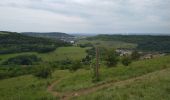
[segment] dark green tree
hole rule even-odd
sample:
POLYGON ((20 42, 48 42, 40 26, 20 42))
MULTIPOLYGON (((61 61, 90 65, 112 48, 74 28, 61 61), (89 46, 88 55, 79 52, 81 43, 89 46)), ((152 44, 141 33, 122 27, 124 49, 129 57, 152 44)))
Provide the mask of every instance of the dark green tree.
POLYGON ((127 56, 128 57, 123 57, 121 61, 124 66, 127 66, 132 63, 132 62, 131 58, 127 56))
POLYGON ((38 66, 34 75, 37 77, 42 78, 46 78, 51 77, 52 73, 52 68, 47 66, 39 66, 39 68, 38 66))
POLYGON ((108 50, 107 52, 106 50, 105 60, 108 67, 115 67, 117 64, 119 60, 118 58, 118 54, 114 51, 116 50, 108 50))
POLYGON ((132 52, 131 57, 132 60, 137 60, 141 57, 140 56, 139 52, 135 50, 135 51, 132 52))

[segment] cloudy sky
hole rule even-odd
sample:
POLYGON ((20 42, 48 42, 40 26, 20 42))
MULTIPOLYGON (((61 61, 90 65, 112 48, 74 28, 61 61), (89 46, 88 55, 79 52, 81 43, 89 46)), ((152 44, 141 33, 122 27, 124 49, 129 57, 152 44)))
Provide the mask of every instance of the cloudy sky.
POLYGON ((55 31, 60 32, 77 33, 170 33, 170 0, 0 0, 0 30, 6 31, 29 32, 27 31, 42 32, 50 32, 55 31))

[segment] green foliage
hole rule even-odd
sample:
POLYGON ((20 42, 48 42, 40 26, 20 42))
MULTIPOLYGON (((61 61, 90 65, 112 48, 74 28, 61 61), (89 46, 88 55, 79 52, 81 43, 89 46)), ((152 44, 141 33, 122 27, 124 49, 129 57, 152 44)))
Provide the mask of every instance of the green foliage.
POLYGON ((124 57, 123 57, 121 61, 124 66, 127 66, 132 63, 132 61, 130 57, 126 56, 124 57))
POLYGON ((16 66, 12 65, 14 66, 1 66, 0 69, 0 79, 2 79, 14 77, 28 74, 34 73, 35 71, 36 66, 16 66))
POLYGON ((52 68, 47 66, 38 66, 36 70, 36 73, 34 75, 37 77, 42 78, 46 78, 51 77, 52 73, 52 68))
POLYGON ((6 65, 32 65, 37 62, 41 61, 41 58, 40 58, 35 55, 18 55, 20 56, 13 57, 8 59, 1 64, 6 65))
POLYGON ((87 55, 86 56, 86 57, 82 59, 82 63, 85 65, 90 65, 91 61, 95 58, 95 48, 93 47, 91 48, 86 50, 87 55))
POLYGON ((138 60, 140 57, 141 56, 138 52, 138 50, 137 52, 136 50, 132 52, 131 57, 132 60, 138 60))
POLYGON ((93 44, 89 43, 84 43, 86 44, 78 44, 78 46, 82 48, 89 47, 93 47, 93 44))
POLYGON ((113 50, 108 50, 110 51, 106 51, 105 59, 106 63, 107 66, 110 67, 115 67, 117 64, 119 60, 118 58, 118 54, 113 50))
POLYGON ((62 69, 60 70, 70 69, 71 63, 72 65, 72 60, 71 60, 68 58, 66 58, 66 59, 58 61, 53 62, 49 62, 51 63, 49 64, 55 68, 62 69))
POLYGON ((73 61, 69 69, 71 71, 76 71, 81 68, 82 65, 80 61, 73 61))

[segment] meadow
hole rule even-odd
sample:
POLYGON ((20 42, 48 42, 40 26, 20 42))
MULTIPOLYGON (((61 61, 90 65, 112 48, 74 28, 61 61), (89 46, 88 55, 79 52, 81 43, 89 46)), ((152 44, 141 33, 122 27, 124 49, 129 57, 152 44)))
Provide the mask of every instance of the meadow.
POLYGON ((101 66, 100 69, 100 81, 96 83, 92 82, 93 70, 80 70, 72 74, 72 75, 65 78, 55 86, 55 89, 56 91, 65 92, 77 90, 84 88, 90 87, 95 85, 98 84, 106 83, 110 81, 118 81, 123 80, 134 77, 140 76, 154 71, 159 70, 170 67, 170 61, 169 63, 170 57, 170 56, 166 56, 166 57, 157 58, 149 60, 145 60, 133 62, 132 64, 128 66, 124 66, 121 64, 117 65, 117 67, 113 68, 108 68, 105 66, 101 66))
POLYGON ((170 98, 170 68, 167 69, 162 71, 158 71, 154 73, 137 80, 131 82, 127 82, 123 81, 119 83, 114 84, 108 88, 106 88, 99 90, 96 92, 89 94, 85 96, 76 97, 71 100, 113 100, 111 99, 120 100, 169 100, 170 98))
POLYGON ((9 58, 14 57, 19 55, 30 54, 34 54, 41 58, 42 58, 43 62, 50 62, 63 60, 67 58, 74 60, 79 60, 85 57, 86 55, 86 50, 90 48, 71 47, 59 47, 61 48, 57 48, 55 51, 47 53, 43 53, 29 52, 20 53, 8 54, 1 54, 0 57, 1 61, 0 59, 0 63, 9 58))

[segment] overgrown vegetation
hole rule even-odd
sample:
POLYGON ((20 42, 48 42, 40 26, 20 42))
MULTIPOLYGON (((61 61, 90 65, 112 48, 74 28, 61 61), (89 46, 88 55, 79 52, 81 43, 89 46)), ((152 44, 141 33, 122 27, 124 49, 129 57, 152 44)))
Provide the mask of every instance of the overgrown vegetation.
POLYGON ((107 66, 110 67, 115 67, 117 64, 119 60, 118 58, 118 54, 113 50, 108 50, 110 51, 106 51, 105 59, 106 63, 107 66))
POLYGON ((127 56, 126 56, 122 58, 121 61, 123 65, 127 66, 132 63, 132 61, 131 57, 127 56))
POLYGON ((13 57, 8 59, 1 64, 6 65, 32 65, 42 60, 40 59, 42 58, 40 58, 35 55, 18 55, 20 56, 13 57))
POLYGON ((52 73, 52 68, 48 66, 40 65, 42 66, 37 66, 36 71, 34 75, 37 77, 42 78, 46 78, 51 77, 52 73))

